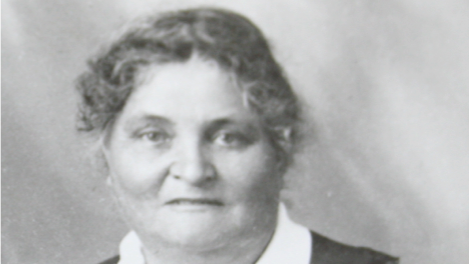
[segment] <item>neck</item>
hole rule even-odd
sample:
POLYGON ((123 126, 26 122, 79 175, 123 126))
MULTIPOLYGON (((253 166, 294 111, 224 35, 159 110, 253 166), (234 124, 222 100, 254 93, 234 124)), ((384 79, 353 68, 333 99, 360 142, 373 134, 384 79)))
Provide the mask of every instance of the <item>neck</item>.
POLYGON ((192 248, 187 248, 178 246, 162 245, 160 244, 156 247, 150 247, 153 248, 157 248, 157 250, 151 250, 145 246, 143 248, 143 252, 146 260, 146 264, 164 264, 168 263, 175 264, 217 264, 221 263, 232 264, 254 264, 260 257, 269 243, 275 230, 275 222, 269 232, 264 232, 253 237, 246 239, 235 241, 231 241, 224 246, 213 249, 207 249, 199 250, 192 248))

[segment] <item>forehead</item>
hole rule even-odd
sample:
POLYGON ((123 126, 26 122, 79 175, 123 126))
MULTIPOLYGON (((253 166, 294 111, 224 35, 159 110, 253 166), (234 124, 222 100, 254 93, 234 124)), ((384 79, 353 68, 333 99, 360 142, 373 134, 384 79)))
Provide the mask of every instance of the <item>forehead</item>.
POLYGON ((136 117, 144 115, 154 115, 177 120, 185 119, 206 121, 211 119, 232 117, 233 118, 255 118, 253 113, 248 108, 240 89, 230 74, 221 69, 215 62, 205 61, 199 58, 195 57, 187 62, 150 66, 139 75, 140 82, 129 98, 121 114, 126 117, 136 117))

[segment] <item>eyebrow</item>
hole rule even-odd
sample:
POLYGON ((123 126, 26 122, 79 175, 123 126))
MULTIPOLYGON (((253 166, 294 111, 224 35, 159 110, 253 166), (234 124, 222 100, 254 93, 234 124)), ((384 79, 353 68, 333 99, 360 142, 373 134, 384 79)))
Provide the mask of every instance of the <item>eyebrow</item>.
POLYGON ((235 125, 241 125, 242 129, 246 129, 250 132, 254 132, 258 130, 258 128, 250 122, 247 122, 239 121, 235 119, 225 118, 221 118, 223 119, 219 119, 215 120, 208 125, 207 131, 209 132, 213 132, 218 130, 226 126, 235 125))
POLYGON ((146 116, 136 118, 132 118, 125 123, 124 126, 125 129, 133 129, 137 126, 148 126, 157 125, 170 126, 174 126, 173 122, 163 117, 154 115, 144 115, 146 116))
MULTIPOLYGON (((168 119, 162 116, 154 115, 149 114, 139 117, 132 118, 125 123, 124 124, 124 130, 133 133, 136 128, 145 128, 155 126, 174 127, 175 123, 168 119)), ((207 134, 213 133, 227 126, 241 126, 242 130, 246 129, 249 133, 254 133, 258 131, 258 129, 252 122, 240 121, 235 118, 225 117, 224 118, 216 119, 209 122, 206 126, 205 130, 207 134)))

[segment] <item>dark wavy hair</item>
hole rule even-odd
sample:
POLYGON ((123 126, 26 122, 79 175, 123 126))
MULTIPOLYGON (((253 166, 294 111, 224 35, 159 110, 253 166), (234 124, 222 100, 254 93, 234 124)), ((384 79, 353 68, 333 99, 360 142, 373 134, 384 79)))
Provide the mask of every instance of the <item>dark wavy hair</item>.
POLYGON ((247 106, 259 116, 272 145, 277 151, 283 161, 290 161, 293 149, 298 140, 298 125, 300 118, 300 108, 297 99, 280 67, 273 57, 268 44, 262 33, 254 24, 244 17, 229 11, 210 8, 199 8, 159 14, 151 17, 129 28, 120 37, 105 48, 88 62, 88 70, 79 77, 75 85, 81 96, 78 118, 78 130, 101 133, 113 122, 116 116, 123 108, 127 99, 137 84, 137 75, 145 67, 177 62, 182 63, 188 61, 192 56, 196 55, 205 60, 214 61, 226 72, 233 75, 247 101, 247 106))

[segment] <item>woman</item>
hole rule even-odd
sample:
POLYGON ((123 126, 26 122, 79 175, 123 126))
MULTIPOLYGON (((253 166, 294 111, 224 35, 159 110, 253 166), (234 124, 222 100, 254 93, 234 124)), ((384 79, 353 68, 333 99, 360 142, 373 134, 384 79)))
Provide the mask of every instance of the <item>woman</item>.
POLYGON ((98 134, 109 175, 107 179, 125 219, 132 230, 121 243, 119 255, 102 263, 193 263, 397 263, 396 259, 369 249, 351 247, 334 242, 292 222, 279 202, 283 176, 289 165, 298 140, 299 106, 296 98, 280 67, 275 61, 261 32, 246 18, 227 11, 203 8, 160 14, 130 29, 89 62, 89 70, 80 77, 77 87, 83 98, 80 110, 81 129, 98 134))

